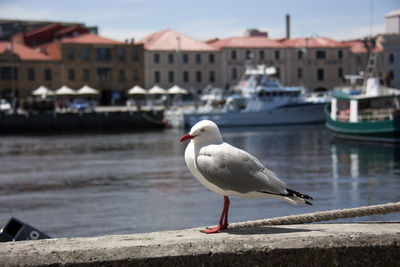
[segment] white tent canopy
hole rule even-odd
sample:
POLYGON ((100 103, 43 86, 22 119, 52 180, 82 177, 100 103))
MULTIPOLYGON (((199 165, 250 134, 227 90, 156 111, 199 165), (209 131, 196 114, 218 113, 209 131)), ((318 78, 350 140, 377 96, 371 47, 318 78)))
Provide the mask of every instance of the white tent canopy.
POLYGON ((128 94, 131 95, 143 94, 147 94, 147 91, 139 86, 137 85, 136 85, 128 91, 128 94))
POLYGON ((40 96, 44 97, 50 95, 54 95, 54 92, 52 91, 48 88, 42 85, 43 86, 38 87, 36 90, 32 91, 32 95, 36 96, 40 96))
POLYGON ((168 94, 188 94, 188 91, 185 89, 184 89, 177 85, 175 85, 167 90, 168 94))
POLYGON ((167 92, 166 90, 157 85, 155 85, 147 92, 150 94, 166 94, 167 92))
POLYGON ((75 95, 76 93, 77 92, 72 89, 64 85, 63 86, 55 91, 55 94, 58 95, 75 95))
POLYGON ((86 85, 85 85, 76 92, 79 95, 95 95, 99 94, 99 91, 86 85))

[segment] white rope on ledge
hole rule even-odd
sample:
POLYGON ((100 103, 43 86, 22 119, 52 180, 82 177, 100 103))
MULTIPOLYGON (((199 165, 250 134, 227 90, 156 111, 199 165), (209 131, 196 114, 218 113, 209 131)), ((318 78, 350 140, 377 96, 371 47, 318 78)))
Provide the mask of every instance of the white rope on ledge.
POLYGON ((383 214, 391 213, 396 212, 400 212, 400 202, 391 203, 378 205, 366 206, 357 208, 341 209, 296 215, 275 218, 258 220, 245 222, 235 223, 229 224, 228 230, 229 229, 247 227, 256 227, 270 225, 281 225, 300 224, 334 220, 367 216, 383 214))

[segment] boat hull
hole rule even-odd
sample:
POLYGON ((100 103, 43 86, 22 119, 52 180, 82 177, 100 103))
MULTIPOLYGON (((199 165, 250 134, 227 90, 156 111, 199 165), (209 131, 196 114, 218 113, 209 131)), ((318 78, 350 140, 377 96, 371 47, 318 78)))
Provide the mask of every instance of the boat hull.
POLYGON ((357 123, 344 121, 332 120, 329 112, 330 108, 328 105, 325 110, 325 114, 326 118, 325 125, 331 130, 336 133, 336 136, 341 138, 359 140, 369 141, 390 142, 400 142, 400 120, 398 119, 389 120, 371 121, 362 121, 357 123))
POLYGON ((221 112, 199 113, 190 113, 184 114, 184 122, 186 127, 191 127, 199 121, 205 119, 214 121, 219 127, 228 127, 251 126, 283 125, 292 124, 323 123, 325 119, 323 110, 325 105, 324 103, 308 103, 306 104, 287 106, 271 110, 252 112, 221 112))

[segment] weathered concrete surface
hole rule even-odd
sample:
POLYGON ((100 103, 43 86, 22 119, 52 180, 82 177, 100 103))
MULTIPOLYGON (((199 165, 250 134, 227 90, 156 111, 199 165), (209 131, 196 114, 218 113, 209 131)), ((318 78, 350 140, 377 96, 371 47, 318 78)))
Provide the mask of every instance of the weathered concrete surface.
POLYGON ((198 229, 194 229, 143 234, 107 236, 87 238, 67 238, 44 240, 0 243, 0 266, 56 266, 61 265, 70 266, 74 265, 117 266, 165 266, 169 265, 178 266, 212 265, 261 266, 344 266, 400 266, 400 223, 355 223, 353 224, 317 224, 261 227, 255 228, 229 229, 222 233, 211 235, 200 233, 198 229))

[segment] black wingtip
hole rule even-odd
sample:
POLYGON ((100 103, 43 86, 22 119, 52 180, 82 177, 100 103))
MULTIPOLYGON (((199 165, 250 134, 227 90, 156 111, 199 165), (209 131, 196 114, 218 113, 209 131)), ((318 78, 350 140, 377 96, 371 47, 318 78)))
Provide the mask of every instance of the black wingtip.
POLYGON ((313 200, 313 198, 311 196, 304 194, 301 193, 287 188, 286 190, 287 190, 289 196, 294 196, 299 197, 305 200, 307 199, 308 200, 313 200))
POLYGON ((302 199, 305 203, 305 204, 310 205, 314 205, 309 201, 306 200, 313 200, 313 198, 311 196, 304 194, 298 192, 287 188, 286 191, 289 193, 285 194, 276 194, 265 191, 257 191, 259 192, 268 194, 284 196, 293 197, 297 197, 302 199))

